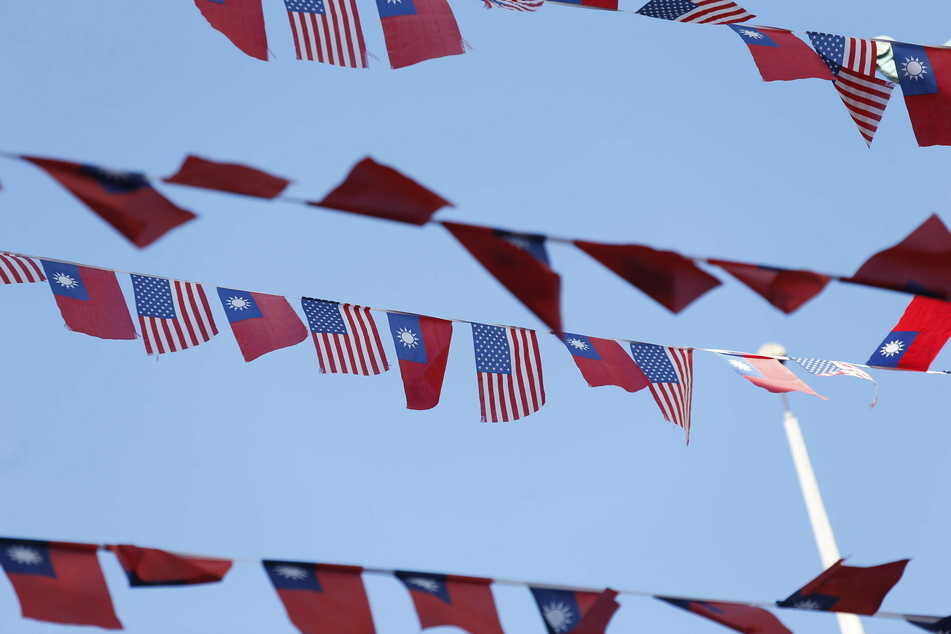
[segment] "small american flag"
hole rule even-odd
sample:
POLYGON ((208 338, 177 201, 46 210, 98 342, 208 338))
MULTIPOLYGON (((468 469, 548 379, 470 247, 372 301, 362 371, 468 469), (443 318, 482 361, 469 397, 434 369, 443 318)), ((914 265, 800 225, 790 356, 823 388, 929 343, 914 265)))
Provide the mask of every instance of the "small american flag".
POLYGON ((692 350, 641 343, 630 343, 633 359, 650 381, 649 387, 665 419, 684 428, 688 444, 691 421, 692 393, 692 350))
POLYGON ((473 323, 472 327, 477 375, 479 386, 482 422, 506 422, 519 419, 538 411, 545 404, 545 396, 540 355, 535 331, 473 323))
POLYGON ((841 375, 851 376, 871 381, 875 388, 875 396, 870 407, 874 407, 877 401, 878 395, 878 389, 877 382, 866 372, 860 368, 850 363, 820 359, 790 357, 790 359, 796 362, 808 371, 817 376, 826 377, 841 375))
POLYGON ((354 68, 367 68, 367 53, 355 0, 284 0, 295 42, 297 58, 354 68))
POLYGON ((525 12, 532 12, 538 10, 544 4, 545 0, 484 0, 484 4, 486 8, 498 7, 513 10, 525 12))
POLYGON ((652 0, 636 12, 651 17, 688 23, 711 24, 732 24, 744 22, 756 17, 730 0, 652 0))
POLYGON ((316 348, 321 373, 341 373, 367 376, 380 374, 389 368, 380 337, 369 308, 303 297, 302 304, 316 348))
POLYGON ((218 333, 204 290, 199 284, 132 274, 136 308, 147 354, 161 354, 179 351, 207 342, 218 333))
POLYGON ((42 282, 47 281, 38 264, 31 259, 23 256, 19 256, 11 254, 2 253, 0 256, 0 281, 4 284, 25 283, 42 282))

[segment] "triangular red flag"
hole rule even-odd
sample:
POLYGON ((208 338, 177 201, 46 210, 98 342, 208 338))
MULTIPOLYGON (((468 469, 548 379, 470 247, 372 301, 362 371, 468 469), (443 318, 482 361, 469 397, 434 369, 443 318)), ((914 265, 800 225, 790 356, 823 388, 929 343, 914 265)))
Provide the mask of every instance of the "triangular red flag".
POLYGON ((785 600, 776 603, 781 607, 852 613, 866 615, 871 615, 877 612, 885 596, 900 579, 909 560, 902 560, 872 567, 848 567, 843 565, 843 560, 839 560, 813 580, 785 600))
POLYGON ((817 396, 821 399, 826 400, 826 398, 815 393, 810 387, 776 359, 756 357, 739 354, 716 353, 728 362, 735 371, 755 385, 773 393, 784 393, 797 391, 817 396))
POLYGON ((217 291, 237 342, 246 363, 275 350, 299 344, 307 338, 308 331, 285 297, 218 287, 217 291))
POLYGON ((188 585, 220 582, 232 566, 232 560, 224 559, 181 555, 161 550, 128 545, 108 545, 108 549, 115 554, 127 576, 131 587, 188 585))
POLYGON ((740 604, 704 601, 658 596, 656 598, 696 614, 707 618, 736 631, 746 634, 793 634, 790 630, 783 625, 776 616, 764 609, 740 604))
POLYGON ((751 27, 731 24, 730 26, 746 43, 764 81, 783 81, 812 78, 831 80, 835 79, 831 71, 813 49, 790 31, 783 29, 760 27, 751 27))
POLYGON ((774 306, 789 315, 824 289, 830 280, 829 276, 803 270, 790 270, 757 265, 710 259, 707 263, 720 267, 763 297, 774 306))
POLYGON ((163 179, 164 182, 228 192, 243 195, 272 199, 281 194, 291 181, 267 173, 244 165, 211 161, 189 154, 175 175, 163 179))
POLYGON ((194 0, 201 13, 213 28, 223 34, 238 48, 249 56, 265 61, 269 58, 262 4, 262 0, 194 0))
POLYGON ((569 333, 564 333, 561 339, 572 356, 572 358, 590 387, 596 387, 612 385, 620 387, 629 392, 636 392, 648 386, 650 382, 642 370, 616 340, 602 339, 569 333))

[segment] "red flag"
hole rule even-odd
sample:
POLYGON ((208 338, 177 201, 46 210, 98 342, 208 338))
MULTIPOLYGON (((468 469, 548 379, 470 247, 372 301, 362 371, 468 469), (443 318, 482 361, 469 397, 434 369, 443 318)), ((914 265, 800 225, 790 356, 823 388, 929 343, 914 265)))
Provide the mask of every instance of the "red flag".
POLYGON ((773 614, 766 610, 761 608, 731 603, 710 602, 659 596, 656 598, 714 621, 720 624, 744 634, 793 634, 773 614))
POLYGON ((560 292, 561 277, 551 269, 544 244, 545 236, 513 233, 495 229, 448 222, 442 223, 489 272, 545 323, 557 333, 561 333, 560 292))
POLYGON ((111 599, 96 553, 98 546, 89 544, 54 542, 0 538, 0 563, 11 582, 19 600, 23 617, 62 624, 93 625, 106 629, 123 629, 115 613, 111 599))
POLYGON ((452 333, 452 322, 436 318, 400 313, 387 313, 391 334, 395 340, 395 345, 408 409, 419 410, 431 409, 438 404, 448 359, 452 333))
POLYGON ((825 275, 803 270, 791 270, 712 259, 707 262, 722 268, 760 295, 777 308, 788 314, 793 312, 806 302, 823 290, 831 278, 825 275))
POLYGON ((464 630, 470 634, 503 634, 490 585, 491 579, 424 573, 398 571, 394 574, 408 589, 412 598, 423 630, 440 626, 454 626, 464 630))
POLYGON ((863 264, 853 277, 842 280, 847 282, 913 293, 951 301, 951 233, 937 215, 933 215, 897 245, 874 255, 863 264))
POLYGON ((361 576, 362 567, 267 560, 263 565, 291 621, 304 634, 334 633, 351 634, 374 634, 375 630, 365 589, 361 576))
POLYGON ((107 170, 97 167, 56 160, 23 156, 23 158, 43 169, 80 200, 137 246, 146 247, 171 229, 195 218, 193 213, 179 208, 153 188, 142 174, 107 170))
POLYGON ((41 260, 49 284, 66 325, 70 330, 101 338, 126 340, 135 338, 135 331, 129 311, 114 272, 70 264, 41 260))
POLYGON ((268 49, 262 5, 262 0, 195 0, 195 4, 212 27, 223 34, 238 48, 251 57, 266 61, 268 57, 268 49))
POLYGON ((782 393, 794 391, 798 391, 817 396, 824 400, 828 399, 817 394, 806 384, 776 359, 768 358, 761 358, 737 354, 724 354, 716 353, 728 362, 735 371, 755 385, 774 393, 782 393))
POLYGON ((895 42, 891 44, 896 68, 908 112, 919 146, 951 145, 951 49, 943 47, 931 47, 895 42))
POLYGON ((396 2, 385 0, 377 0, 377 7, 381 18, 386 46, 391 66, 394 69, 412 65, 425 60, 465 53, 463 40, 450 6, 446 0, 403 0, 396 2))
POLYGON ((871 615, 877 612, 885 596, 900 579, 909 560, 902 560, 872 567, 846 567, 840 560, 785 600, 776 603, 782 607, 871 615))
POLYGON ((274 350, 295 345, 307 339, 307 330, 297 314, 284 297, 223 288, 218 288, 218 294, 244 358, 248 362, 274 350))
POLYGON ((759 71, 764 81, 782 81, 811 78, 834 80, 833 74, 823 61, 809 46, 790 31, 783 29, 729 25, 743 40, 747 44, 759 71))
POLYGON ((610 589, 606 589, 600 593, 543 588, 529 587, 542 615, 549 634, 603 634, 613 615, 620 606, 615 600, 618 593, 610 589))
POLYGON ((867 362, 870 366, 897 368, 920 371, 926 371, 951 336, 951 302, 916 296, 908 306, 898 323, 882 342, 867 362))
POLYGON ((344 181, 319 202, 309 202, 308 204, 418 225, 426 225, 432 215, 443 206, 453 206, 453 204, 392 168, 378 163, 368 156, 355 165, 344 181))
POLYGON ((243 195, 272 199, 281 194, 291 181, 267 173, 250 167, 238 164, 215 162, 189 154, 176 174, 162 180, 165 182, 228 192, 243 195))
POLYGON ((643 372, 617 341, 584 336, 570 333, 564 333, 562 339, 589 386, 594 387, 613 385, 632 393, 647 387, 650 382, 643 372))
POLYGON ((128 545, 108 545, 108 549, 115 554, 127 576, 131 587, 186 585, 212 583, 221 581, 232 566, 232 561, 225 559, 179 555, 161 550, 128 545))
POLYGON ((575 241, 575 245, 599 262, 673 312, 678 313, 706 292, 719 285, 720 281, 698 267, 689 259, 671 251, 659 251, 649 247, 636 245, 612 245, 580 241, 575 241))

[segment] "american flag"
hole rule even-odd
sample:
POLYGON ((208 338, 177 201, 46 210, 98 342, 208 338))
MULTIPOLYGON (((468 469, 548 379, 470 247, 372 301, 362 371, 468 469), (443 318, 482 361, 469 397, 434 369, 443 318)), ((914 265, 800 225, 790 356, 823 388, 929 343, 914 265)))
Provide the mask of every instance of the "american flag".
POLYGON ((693 373, 692 366, 692 350, 641 343, 630 343, 633 359, 650 381, 649 387, 665 419, 684 428, 688 444, 691 422, 692 386, 693 373))
POLYGON ((354 68, 367 68, 367 53, 355 0, 284 0, 295 42, 297 58, 354 68))
POLYGON ((866 142, 870 146, 895 84, 875 77, 877 45, 873 40, 840 36, 814 32, 808 32, 815 49, 836 78, 834 84, 843 102, 866 142))
POLYGON ((13 254, 2 253, 0 256, 0 281, 4 284, 41 282, 47 281, 39 266, 32 259, 22 256, 13 255, 13 254))
POLYGON ((484 0, 484 4, 486 8, 498 7, 525 12, 532 12, 538 10, 543 5, 545 0, 484 0))
POLYGON ((302 298, 302 304, 316 348, 321 373, 341 373, 367 376, 380 374, 389 368, 377 327, 368 308, 354 305, 307 298, 302 298))
POLYGON ((218 333, 204 290, 199 284, 132 274, 136 308, 147 354, 160 354, 180 351, 208 341, 218 333))
POLYGON ((472 328, 481 407, 482 422, 505 422, 522 418, 539 410, 545 404, 545 396, 540 355, 535 331, 473 323, 472 328))
POLYGON ((741 23, 756 17, 729 0, 652 0, 636 12, 651 17, 688 23, 711 24, 728 24, 741 23))
POLYGON ((820 359, 790 357, 790 359, 796 362, 808 371, 817 376, 826 377, 841 375, 851 376, 871 381, 875 388, 875 397, 869 407, 874 407, 877 401, 878 395, 878 389, 877 382, 866 372, 860 368, 850 363, 820 359))

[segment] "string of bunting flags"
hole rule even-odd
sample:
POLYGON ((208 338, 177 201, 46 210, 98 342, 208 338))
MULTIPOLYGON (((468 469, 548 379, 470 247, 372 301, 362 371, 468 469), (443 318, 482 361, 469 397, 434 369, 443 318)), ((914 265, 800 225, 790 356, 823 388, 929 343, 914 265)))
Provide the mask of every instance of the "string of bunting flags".
MULTIPOLYGON (((701 599, 623 590, 601 589, 437 573, 365 568, 361 566, 265 559, 260 562, 291 623, 302 632, 339 632, 343 634, 375 634, 374 620, 362 576, 368 574, 391 576, 402 583, 411 597, 422 629, 452 625, 472 634, 504 634, 491 585, 519 586, 529 588, 549 634, 604 634, 615 612, 621 607, 615 598, 622 594, 658 599, 741 632, 763 634, 792 634, 768 608, 821 611, 903 620, 931 632, 947 631, 951 617, 878 612, 886 594, 900 581, 909 559, 868 567, 845 566, 842 559, 785 599, 774 603, 701 599)), ((0 537, 0 562, 18 598, 23 617, 53 623, 96 626, 106 629, 122 629, 96 551, 108 551, 116 557, 132 589, 221 583, 237 559, 178 553, 128 544, 104 545, 0 537)))

